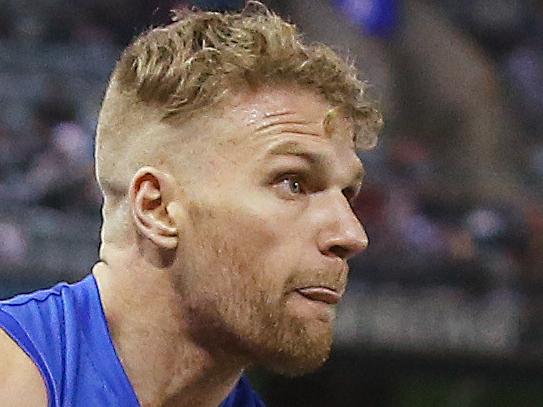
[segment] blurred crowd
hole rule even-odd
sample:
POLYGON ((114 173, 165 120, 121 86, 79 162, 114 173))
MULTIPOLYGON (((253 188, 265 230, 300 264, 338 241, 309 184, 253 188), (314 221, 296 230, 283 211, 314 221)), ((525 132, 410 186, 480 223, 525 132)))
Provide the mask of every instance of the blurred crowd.
MULTIPOLYGON (((273 0, 265 2, 300 26, 310 39, 325 41, 350 54, 373 85, 371 90, 382 104, 387 123, 379 148, 362 156, 369 173, 363 194, 354 207, 366 226, 372 245, 365 255, 353 261, 353 278, 371 284, 393 284, 407 287, 455 286, 468 296, 481 296, 493 290, 511 290, 522 294, 533 311, 542 310, 538 294, 543 288, 543 15, 541 3, 528 0, 273 0)), ((196 6, 220 10, 239 7, 243 1, 201 1, 55 0, 0 0, 0 200, 0 297, 60 278, 71 280, 85 274, 97 255, 100 199, 93 172, 93 138, 101 96, 117 56, 132 37, 149 26, 168 22, 170 8, 196 6)))
POLYGON ((363 278, 379 281, 387 280, 409 284, 456 285, 475 295, 506 287, 537 297, 543 287, 543 170, 542 166, 543 140, 541 136, 543 116, 543 7, 540 2, 479 0, 475 1, 442 1, 436 2, 410 1, 396 2, 404 12, 394 33, 381 40, 400 47, 390 53, 401 59, 389 81, 411 82, 406 91, 395 92, 405 99, 387 104, 400 107, 391 113, 393 123, 385 134, 382 147, 374 155, 368 154, 370 178, 366 194, 361 197, 358 209, 368 228, 374 244, 368 254, 357 261, 363 278), (416 87, 441 87, 434 95, 417 96, 416 87), (440 47, 452 56, 436 60, 440 47), (403 108, 402 104, 410 104, 409 98, 419 106, 403 108), (415 69, 423 73, 398 73, 404 68, 408 71, 415 69), (466 99, 453 94, 462 91, 466 99), (438 45, 431 42, 441 40, 438 45))

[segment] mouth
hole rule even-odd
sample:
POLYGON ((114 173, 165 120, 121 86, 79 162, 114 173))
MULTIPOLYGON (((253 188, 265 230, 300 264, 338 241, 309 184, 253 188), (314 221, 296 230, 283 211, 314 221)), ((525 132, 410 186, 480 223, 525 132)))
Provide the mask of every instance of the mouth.
POLYGON ((325 303, 330 305, 334 305, 338 303, 341 299, 341 295, 336 291, 332 289, 325 287, 306 287, 295 290, 296 292, 311 301, 315 301, 325 303))

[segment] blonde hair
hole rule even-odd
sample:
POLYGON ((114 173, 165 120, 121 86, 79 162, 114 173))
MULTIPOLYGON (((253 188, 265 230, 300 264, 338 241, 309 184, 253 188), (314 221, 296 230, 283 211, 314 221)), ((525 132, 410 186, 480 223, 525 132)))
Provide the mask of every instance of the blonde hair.
POLYGON ((372 147, 376 142, 376 137, 382 122, 382 117, 366 96, 366 85, 357 78, 356 68, 339 57, 333 50, 322 44, 304 44, 295 26, 286 22, 257 1, 249 1, 244 10, 238 13, 205 12, 193 10, 174 10, 174 22, 170 25, 149 30, 140 36, 124 51, 113 73, 113 79, 118 82, 120 91, 130 92, 138 100, 160 109, 164 119, 185 114, 207 106, 211 106, 220 100, 239 83, 257 84, 278 81, 294 82, 311 88, 323 94, 332 105, 340 107, 354 122, 358 137, 358 145, 363 148, 372 147))
POLYGON ((96 147, 97 177, 103 192, 126 192, 129 173, 146 159, 127 149, 136 135, 146 140, 153 138, 148 122, 168 123, 172 120, 183 119, 214 105, 244 85, 254 86, 283 82, 301 85, 322 94, 334 108, 327 120, 340 112, 352 121, 358 149, 367 149, 375 146, 378 131, 382 124, 381 115, 366 96, 366 84, 357 78, 357 69, 323 44, 305 44, 295 26, 285 21, 257 1, 249 1, 243 11, 236 13, 205 12, 194 10, 176 10, 171 24, 149 30, 138 37, 124 51, 113 72, 99 117, 96 147), (126 162, 119 160, 124 154, 126 162))

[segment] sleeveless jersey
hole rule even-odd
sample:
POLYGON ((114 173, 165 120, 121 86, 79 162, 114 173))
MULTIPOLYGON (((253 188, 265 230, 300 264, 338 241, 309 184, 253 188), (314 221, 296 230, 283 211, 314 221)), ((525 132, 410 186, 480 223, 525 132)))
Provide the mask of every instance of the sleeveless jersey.
MULTIPOLYGON (((139 403, 133 388, 125 372, 113 345, 94 276, 92 274, 76 284, 61 283, 52 288, 19 296, 0 302, 0 326, 25 352, 33 361, 38 368, 44 380, 48 395, 49 407, 118 407, 140 407, 139 403)), ((237 385, 220 407, 264 407, 263 403, 252 389, 246 377, 242 376, 237 385)))

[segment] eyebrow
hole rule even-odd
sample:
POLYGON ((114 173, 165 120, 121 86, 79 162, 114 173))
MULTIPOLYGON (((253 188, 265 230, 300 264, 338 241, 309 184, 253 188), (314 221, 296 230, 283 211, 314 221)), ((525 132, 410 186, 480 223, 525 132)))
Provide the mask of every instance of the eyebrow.
MULTIPOLYGON (((310 151, 300 143, 296 141, 287 141, 276 144, 267 151, 267 155, 274 156, 294 156, 302 158, 311 164, 324 168, 327 167, 325 154, 318 152, 310 151)), ((365 173, 365 169, 360 161, 361 166, 357 168, 356 175, 352 177, 352 180, 358 184, 362 183, 365 173)))

